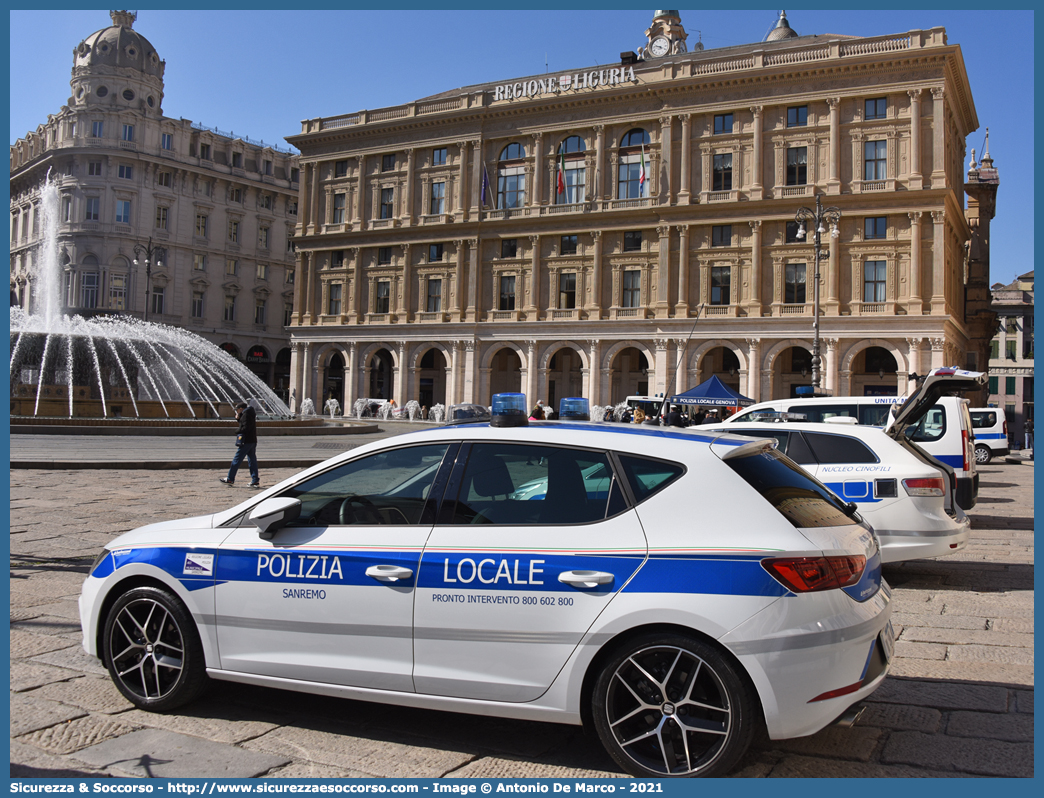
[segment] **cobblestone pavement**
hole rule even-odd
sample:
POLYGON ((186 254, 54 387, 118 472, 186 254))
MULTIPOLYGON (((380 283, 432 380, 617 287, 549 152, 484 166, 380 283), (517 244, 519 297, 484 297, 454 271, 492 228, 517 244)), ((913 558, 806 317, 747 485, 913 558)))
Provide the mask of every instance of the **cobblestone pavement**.
MULTIPOLYGON (((346 776, 429 777, 592 777, 621 775, 595 738, 574 727, 401 708, 216 682, 204 698, 177 712, 160 716, 135 710, 115 690, 101 666, 82 651, 76 601, 85 572, 102 545, 121 532, 148 522, 223 509, 247 496, 246 488, 220 486, 217 473, 197 470, 22 470, 11 472, 11 776, 224 776, 309 777, 346 776)), ((734 775, 745 777, 1033 776, 1033 467, 997 461, 981 469, 981 491, 969 547, 954 556, 885 567, 885 575, 893 587, 897 644, 892 675, 868 702, 868 711, 853 728, 832 727, 810 737, 783 742, 758 739, 734 775)), ((295 469, 265 470, 266 485, 293 474, 295 469)), ((155 438, 140 442, 161 451, 166 442, 155 438)))

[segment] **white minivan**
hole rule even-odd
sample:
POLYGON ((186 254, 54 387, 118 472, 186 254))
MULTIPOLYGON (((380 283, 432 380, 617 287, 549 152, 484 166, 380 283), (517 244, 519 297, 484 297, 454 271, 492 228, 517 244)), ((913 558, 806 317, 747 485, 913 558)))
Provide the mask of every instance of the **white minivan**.
POLYGON ((790 398, 758 403, 730 417, 725 423, 756 421, 767 413, 801 414, 807 422, 822 422, 834 417, 845 416, 856 419, 859 424, 884 427, 886 432, 894 428, 896 418, 902 418, 901 433, 951 471, 956 482, 957 503, 963 510, 970 510, 976 504, 979 478, 975 466, 974 443, 975 439, 968 400, 950 394, 980 388, 986 381, 986 374, 953 368, 939 368, 931 371, 908 397, 888 396, 790 398))
POLYGON ((982 465, 987 464, 995 457, 1009 455, 1008 429, 1004 412, 999 408, 969 408, 974 433, 975 445, 975 459, 977 463, 982 465))

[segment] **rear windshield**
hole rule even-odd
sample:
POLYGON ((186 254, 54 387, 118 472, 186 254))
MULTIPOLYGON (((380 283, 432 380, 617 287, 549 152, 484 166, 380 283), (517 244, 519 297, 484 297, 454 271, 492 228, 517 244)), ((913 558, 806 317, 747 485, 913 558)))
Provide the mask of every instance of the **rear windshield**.
POLYGON ((827 488, 804 471, 792 461, 774 449, 768 449, 742 456, 729 457, 725 462, 797 528, 831 527, 857 524, 857 520, 827 488))

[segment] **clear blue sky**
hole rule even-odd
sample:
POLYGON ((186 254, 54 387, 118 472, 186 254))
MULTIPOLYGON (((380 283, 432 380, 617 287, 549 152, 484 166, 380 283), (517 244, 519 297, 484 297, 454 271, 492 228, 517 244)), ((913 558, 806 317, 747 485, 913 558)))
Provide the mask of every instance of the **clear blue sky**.
MULTIPOLYGON (((395 105, 465 85, 619 61, 619 53, 642 44, 653 10, 258 11, 258 10, 140 11, 134 28, 150 40, 166 63, 164 113, 286 147, 283 137, 298 133, 303 119, 395 105)), ((877 10, 869 11, 787 10, 791 26, 800 34, 876 35, 945 26, 949 42, 961 45, 981 128, 968 137, 968 148, 980 153, 986 126, 990 127, 990 150, 1001 177, 997 215, 992 228, 992 282, 1006 282, 1033 268, 1034 17, 1031 11, 877 10)), ((86 36, 110 24, 108 11, 11 11, 10 142, 33 130, 68 101, 73 48, 86 36)), ((779 12, 766 10, 679 11, 692 43, 699 37, 708 49, 763 40, 779 12)))

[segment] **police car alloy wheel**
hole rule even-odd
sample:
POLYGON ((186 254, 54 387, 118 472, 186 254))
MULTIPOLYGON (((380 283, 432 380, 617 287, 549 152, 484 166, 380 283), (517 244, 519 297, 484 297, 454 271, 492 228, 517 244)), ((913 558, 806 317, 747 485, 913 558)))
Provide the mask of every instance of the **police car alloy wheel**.
POLYGON ((636 777, 657 777, 718 776, 727 772, 747 749, 754 733, 754 703, 749 689, 726 658, 711 645, 687 636, 654 634, 637 637, 608 660, 597 679, 592 700, 594 723, 602 743, 617 763, 636 777))
POLYGON ((977 464, 984 465, 989 463, 992 459, 992 450, 988 447, 980 444, 975 446, 975 460, 977 464))
POLYGON ((118 598, 108 615, 103 636, 103 657, 114 683, 123 695, 140 708, 156 711, 172 709, 194 700, 207 685, 203 652, 194 624, 180 601, 162 589, 148 586, 132 589, 118 598))

